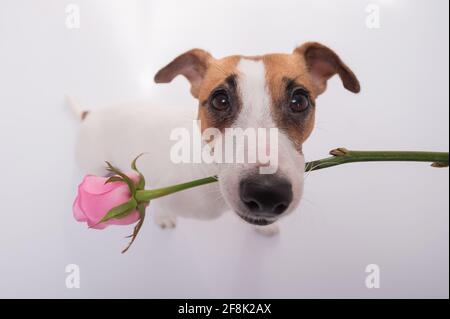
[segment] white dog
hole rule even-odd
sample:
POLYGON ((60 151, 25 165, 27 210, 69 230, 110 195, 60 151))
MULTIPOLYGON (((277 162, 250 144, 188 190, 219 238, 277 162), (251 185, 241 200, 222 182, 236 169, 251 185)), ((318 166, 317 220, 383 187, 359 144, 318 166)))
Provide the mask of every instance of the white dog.
MULTIPOLYGON (((318 43, 305 43, 290 54, 272 54, 252 57, 232 56, 217 60, 203 50, 195 49, 181 55, 157 73, 154 80, 158 83, 167 83, 180 74, 189 79, 192 94, 199 102, 198 109, 129 105, 92 112, 85 111, 73 105, 79 117, 83 120, 77 147, 77 159, 80 166, 86 173, 105 175, 105 160, 126 171, 132 161, 138 154, 147 153, 138 163, 146 178, 148 188, 157 188, 213 175, 218 175, 218 183, 198 187, 158 199, 158 209, 153 214, 154 220, 163 228, 175 227, 177 216, 205 219, 212 219, 231 209, 245 221, 270 234, 276 233, 277 229, 275 222, 295 209, 301 199, 303 187, 304 161, 302 146, 314 128, 315 106, 316 97, 325 91, 327 80, 335 74, 339 75, 345 88, 356 94, 360 89, 359 82, 353 73, 332 50, 318 43), (209 128, 215 128, 222 132, 227 128, 278 128, 277 145, 278 149, 277 170, 272 174, 260 174, 261 162, 197 164, 174 164, 170 157, 173 144, 169 138, 173 129, 182 127, 203 132, 209 128), (200 127, 192 127, 193 119, 200 119, 200 127)), ((212 141, 197 141, 204 144, 212 141)), ((270 147, 269 143, 259 148, 270 147)))

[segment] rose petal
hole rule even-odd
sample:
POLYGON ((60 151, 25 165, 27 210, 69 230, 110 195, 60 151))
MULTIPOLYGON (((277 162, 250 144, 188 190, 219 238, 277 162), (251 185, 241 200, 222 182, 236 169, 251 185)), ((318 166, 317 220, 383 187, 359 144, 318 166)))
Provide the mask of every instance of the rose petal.
MULTIPOLYGON (((109 177, 100 177, 92 175, 87 175, 85 177, 80 185, 85 192, 95 195, 99 195, 107 193, 113 189, 122 185, 126 185, 126 182, 113 182, 105 184, 109 177)), ((139 175, 134 172, 125 174, 136 184, 139 180, 139 175)))
POLYGON ((85 177, 80 185, 81 189, 87 193, 89 193, 95 195, 100 195, 108 192, 115 188, 119 185, 124 185, 124 183, 122 182, 109 183, 105 184, 105 182, 109 179, 105 177, 100 177, 92 175, 87 175, 85 177))
POLYGON ((86 216, 85 215, 81 209, 79 205, 79 196, 77 196, 73 204, 73 215, 76 220, 80 222, 86 222, 87 220, 86 216))
POLYGON ((109 210, 122 204, 128 201, 131 197, 129 190, 127 185, 123 185, 114 189, 107 193, 101 195, 101 196, 88 193, 81 189, 80 194, 80 198, 79 205, 81 209, 89 220, 93 222, 98 222, 101 218, 107 214, 109 210))

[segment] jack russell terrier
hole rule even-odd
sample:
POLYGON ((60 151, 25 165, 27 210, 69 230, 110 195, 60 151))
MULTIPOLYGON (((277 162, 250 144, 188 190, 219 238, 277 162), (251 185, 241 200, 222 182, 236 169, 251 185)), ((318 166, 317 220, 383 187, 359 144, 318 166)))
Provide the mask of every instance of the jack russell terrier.
MULTIPOLYGON (((298 205, 302 195, 305 163, 301 147, 314 128, 316 98, 325 91, 328 80, 337 73, 345 88, 354 93, 360 92, 360 85, 355 75, 330 48, 318 43, 308 42, 295 49, 292 54, 272 54, 248 57, 238 55, 216 59, 204 50, 194 49, 179 56, 157 73, 154 79, 156 83, 168 83, 181 74, 190 82, 192 95, 199 101, 198 108, 159 107, 144 105, 129 105, 88 112, 71 103, 82 123, 77 145, 77 162, 85 172, 98 175, 106 175, 104 161, 108 160, 121 169, 126 169, 137 155, 145 152, 147 155, 139 159, 139 166, 147 180, 147 188, 157 188, 214 175, 218 176, 218 182, 187 190, 159 199, 151 205, 152 215, 156 223, 163 228, 175 228, 177 216, 207 220, 215 218, 230 209, 245 221, 253 225, 264 234, 272 235, 278 232, 277 220, 293 211, 298 205), (222 132, 227 128, 278 128, 278 167, 274 174, 260 174, 261 163, 191 163, 177 164, 170 159, 171 147, 170 136, 173 129, 181 128, 203 132, 209 128, 216 128, 222 132), (195 128, 192 124, 194 119, 200 120, 195 128)), ((201 144, 209 142, 202 139, 201 144)))

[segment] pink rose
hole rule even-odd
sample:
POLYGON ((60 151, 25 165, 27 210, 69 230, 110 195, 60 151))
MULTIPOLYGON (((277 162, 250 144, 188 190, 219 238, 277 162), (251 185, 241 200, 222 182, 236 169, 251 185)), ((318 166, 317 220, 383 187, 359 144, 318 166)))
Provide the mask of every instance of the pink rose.
MULTIPOLYGON (((135 210, 125 217, 120 219, 111 219, 105 222, 96 225, 111 209, 125 203, 131 199, 130 189, 126 183, 121 181, 113 182, 105 184, 108 178, 95 176, 91 175, 87 175, 78 188, 78 193, 73 205, 73 210, 74 218, 80 222, 86 222, 88 226, 97 229, 103 229, 109 225, 129 225, 139 221, 139 212, 135 210)), ((136 183, 140 179, 137 173, 126 174, 136 183)))

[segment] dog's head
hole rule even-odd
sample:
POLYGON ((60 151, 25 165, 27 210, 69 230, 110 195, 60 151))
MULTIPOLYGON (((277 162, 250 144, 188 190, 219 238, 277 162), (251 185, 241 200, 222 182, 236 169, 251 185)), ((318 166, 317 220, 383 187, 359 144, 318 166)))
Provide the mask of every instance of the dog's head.
MULTIPOLYGON (((293 54, 271 54, 253 57, 231 56, 221 59, 216 59, 203 50, 195 49, 182 54, 156 74, 155 79, 156 83, 169 83, 178 75, 184 75, 191 84, 191 94, 200 101, 198 115, 203 133, 212 127, 223 133, 229 128, 252 129, 277 129, 275 149, 272 141, 257 144, 258 154, 263 154, 275 150, 277 166, 275 170, 262 173, 261 168, 268 165, 258 160, 253 162, 227 163, 219 164, 219 181, 222 194, 229 206, 241 217, 249 223, 260 225, 266 225, 291 212, 299 203, 303 189, 304 159, 301 147, 314 128, 316 98, 325 91, 328 79, 338 73, 346 90, 356 93, 360 91, 360 85, 355 75, 332 50, 318 43, 306 43, 294 50, 293 54)), ((243 148, 248 150, 250 145, 243 148)))

